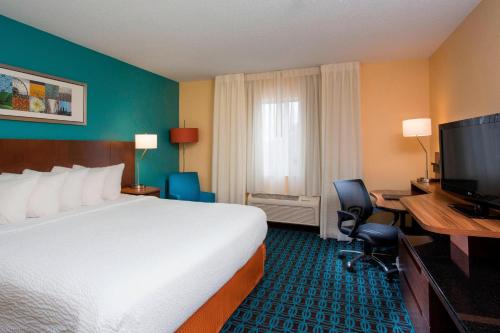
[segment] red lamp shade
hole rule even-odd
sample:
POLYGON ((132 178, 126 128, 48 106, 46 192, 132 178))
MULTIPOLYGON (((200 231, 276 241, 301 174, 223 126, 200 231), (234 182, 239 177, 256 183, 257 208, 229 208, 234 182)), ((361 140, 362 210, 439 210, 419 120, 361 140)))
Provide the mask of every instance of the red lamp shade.
POLYGON ((198 128, 172 128, 170 131, 170 141, 173 143, 191 143, 198 142, 198 128))

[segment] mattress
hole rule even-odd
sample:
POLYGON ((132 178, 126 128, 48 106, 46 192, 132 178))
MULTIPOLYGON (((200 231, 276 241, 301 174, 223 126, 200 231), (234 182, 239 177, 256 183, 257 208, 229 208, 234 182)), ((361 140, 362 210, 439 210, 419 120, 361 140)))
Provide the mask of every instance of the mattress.
POLYGON ((83 208, 44 219, 34 219, 18 224, 0 226, 0 332, 173 332, 228 281, 248 260, 262 243, 267 232, 265 213, 257 208, 239 205, 199 203, 158 199, 153 197, 138 197, 124 196, 117 200, 92 207, 83 208))

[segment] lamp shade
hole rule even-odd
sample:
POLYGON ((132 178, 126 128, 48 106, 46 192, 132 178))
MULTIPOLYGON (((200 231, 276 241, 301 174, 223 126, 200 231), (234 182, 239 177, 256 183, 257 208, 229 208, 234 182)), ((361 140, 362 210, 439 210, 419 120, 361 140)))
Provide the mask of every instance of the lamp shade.
POLYGON ((135 137, 135 149, 156 149, 157 147, 157 135, 155 134, 136 134, 135 137))
POLYGON ((410 119, 402 121, 403 131, 403 136, 405 137, 426 136, 430 136, 432 132, 431 127, 431 118, 417 118, 415 119, 410 119))
POLYGON ((198 142, 198 128, 172 128, 170 131, 170 141, 173 143, 191 143, 198 142))

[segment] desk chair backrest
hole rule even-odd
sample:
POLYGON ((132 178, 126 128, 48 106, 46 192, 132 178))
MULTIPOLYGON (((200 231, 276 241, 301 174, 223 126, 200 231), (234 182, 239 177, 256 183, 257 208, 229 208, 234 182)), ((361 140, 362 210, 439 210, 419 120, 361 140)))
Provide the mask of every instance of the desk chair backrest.
POLYGON ((341 205, 341 210, 354 214, 358 217, 358 219, 364 222, 373 214, 373 206, 368 192, 362 180, 360 179, 354 179, 352 180, 345 180, 335 181, 334 183, 341 205))

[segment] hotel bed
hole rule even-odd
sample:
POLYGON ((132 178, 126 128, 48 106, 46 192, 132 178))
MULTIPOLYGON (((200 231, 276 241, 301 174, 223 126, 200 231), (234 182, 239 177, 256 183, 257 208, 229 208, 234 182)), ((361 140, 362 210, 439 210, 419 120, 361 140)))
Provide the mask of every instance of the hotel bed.
MULTIPOLYGON (((91 206, 83 206, 74 210, 43 218, 33 218, 14 224, 0 225, 0 332, 175 332, 216 332, 262 277, 265 252, 263 242, 267 232, 266 217, 263 211, 253 207, 237 205, 200 203, 121 195, 118 199, 91 206)), ((0 171, 5 171, 7 167, 0 162, 0 171)), ((0 143, 0 152, 6 148, 0 143)), ((15 168, 25 167, 17 164, 15 168)))
POLYGON ((66 213, 49 218, 40 218, 17 224, 0 226, 0 332, 36 331, 41 332, 69 331, 74 332, 174 332, 241 269, 261 246, 267 231, 264 212, 256 208, 236 205, 199 203, 157 199, 153 197, 122 196, 115 201, 66 213))

